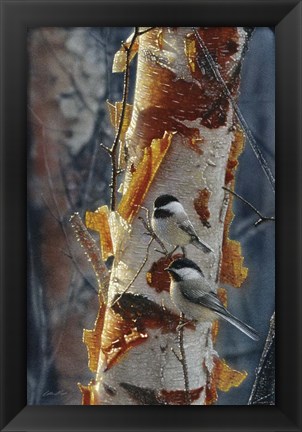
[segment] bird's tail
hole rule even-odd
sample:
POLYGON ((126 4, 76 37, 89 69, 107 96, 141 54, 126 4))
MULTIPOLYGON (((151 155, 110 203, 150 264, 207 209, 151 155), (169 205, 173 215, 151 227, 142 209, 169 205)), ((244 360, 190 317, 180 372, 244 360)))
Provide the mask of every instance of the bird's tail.
POLYGON ((242 332, 252 339, 256 341, 260 340, 259 339, 259 335, 256 330, 251 327, 240 320, 231 314, 226 315, 218 313, 221 317, 233 325, 242 332))
POLYGON ((193 239, 192 244, 196 247, 201 250, 205 253, 215 252, 213 250, 208 244, 201 240, 197 237, 193 239))

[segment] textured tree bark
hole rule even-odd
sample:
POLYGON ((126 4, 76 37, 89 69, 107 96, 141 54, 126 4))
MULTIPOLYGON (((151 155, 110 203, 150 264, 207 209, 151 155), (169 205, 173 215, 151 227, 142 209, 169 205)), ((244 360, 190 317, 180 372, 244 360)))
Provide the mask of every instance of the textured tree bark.
MULTIPOLYGON (((211 71, 192 28, 155 28, 139 38, 138 62, 134 104, 130 124, 126 135, 127 165, 124 183, 121 187, 122 197, 117 210, 108 216, 115 257, 110 280, 107 307, 101 306, 102 319, 98 320, 99 354, 96 379, 88 388, 82 387, 85 404, 188 404, 177 329, 179 313, 171 302, 169 294, 169 278, 163 271, 169 261, 155 250, 155 242, 148 248, 150 239, 144 235, 145 229, 139 217, 146 217, 145 211, 138 206, 144 206, 151 211, 154 200, 161 194, 168 193, 177 197, 184 206, 199 236, 213 248, 214 254, 205 254, 191 246, 187 246, 187 255, 197 263, 211 282, 214 290, 218 290, 220 281, 241 285, 248 271, 241 266, 240 246, 235 250, 236 258, 226 256, 228 224, 231 220, 229 195, 223 190, 223 186, 232 185, 238 156, 243 148, 243 135, 236 127, 233 110, 222 88, 211 71), (134 277, 147 255, 147 261, 139 275, 134 277)), ((213 347, 213 332, 209 323, 185 326, 183 344, 189 384, 189 403, 200 405, 211 403, 211 381, 218 356, 213 347)), ((198 32, 214 59, 225 82, 233 97, 237 98, 242 57, 248 36, 243 28, 198 28, 198 32)))

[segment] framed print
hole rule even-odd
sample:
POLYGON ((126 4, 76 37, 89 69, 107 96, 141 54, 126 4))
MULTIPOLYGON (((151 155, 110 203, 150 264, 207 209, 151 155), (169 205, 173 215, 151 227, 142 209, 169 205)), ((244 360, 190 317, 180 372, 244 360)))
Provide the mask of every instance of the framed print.
POLYGON ((299 62, 301 45, 301 2, 242 2, 121 2, 43 1, 38 3, 2 1, 2 191, 2 275, 1 430, 133 430, 255 429, 301 430, 299 375, 301 371, 299 269, 300 162, 301 66, 299 62))

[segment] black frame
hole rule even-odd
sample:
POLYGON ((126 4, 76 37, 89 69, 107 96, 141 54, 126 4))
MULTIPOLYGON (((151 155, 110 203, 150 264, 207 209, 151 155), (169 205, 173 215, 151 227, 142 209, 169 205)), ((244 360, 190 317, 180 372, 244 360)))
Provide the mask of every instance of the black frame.
POLYGON ((136 430, 157 431, 221 430, 228 431, 240 430, 253 431, 258 430, 301 431, 301 278, 300 270, 301 244, 300 220, 301 208, 300 190, 301 180, 301 61, 301 31, 302 25, 301 0, 206 0, 192 1, 154 0, 110 1, 72 0, 58 1, 1 0, 1 95, 1 206, 1 399, 1 431, 33 430, 114 431, 136 430), (26 28, 40 26, 129 26, 133 25, 148 26, 158 25, 276 26, 277 117, 276 128, 277 150, 277 329, 277 397, 276 406, 158 407, 101 406, 97 407, 62 406, 26 406, 26 234, 26 103, 27 81, 26 28))

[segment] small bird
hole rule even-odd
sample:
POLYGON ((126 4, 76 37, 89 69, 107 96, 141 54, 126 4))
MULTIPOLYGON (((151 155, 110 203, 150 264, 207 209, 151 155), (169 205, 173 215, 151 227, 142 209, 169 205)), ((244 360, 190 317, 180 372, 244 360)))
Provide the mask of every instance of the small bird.
POLYGON ((196 263, 186 258, 182 258, 174 261, 165 270, 169 272, 171 281, 170 286, 170 292, 171 300, 180 311, 184 314, 187 319, 202 322, 211 322, 216 319, 221 318, 227 321, 237 328, 242 332, 254 340, 260 340, 257 332, 251 327, 241 321, 230 313, 223 305, 217 296, 212 290, 202 271, 196 263))
POLYGON ((199 238, 182 205, 177 198, 171 195, 165 194, 159 196, 154 202, 154 208, 151 220, 151 226, 156 235, 162 240, 169 244, 177 247, 180 246, 184 253, 184 245, 192 244, 206 253, 213 252, 210 246, 199 238))

